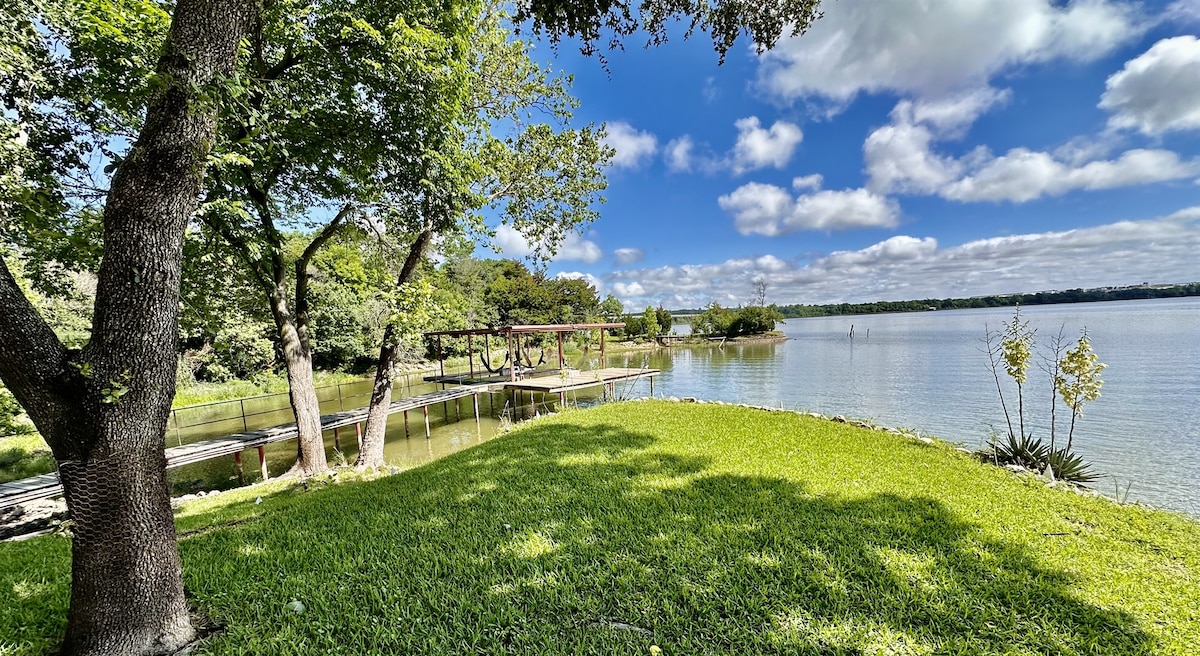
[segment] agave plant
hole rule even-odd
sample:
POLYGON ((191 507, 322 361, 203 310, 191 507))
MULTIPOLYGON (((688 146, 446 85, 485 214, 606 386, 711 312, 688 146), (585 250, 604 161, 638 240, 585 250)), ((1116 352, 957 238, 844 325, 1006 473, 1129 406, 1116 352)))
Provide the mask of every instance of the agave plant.
POLYGON ((995 443, 993 447, 996 461, 1000 464, 1015 464, 1029 469, 1041 471, 1050 456, 1050 449, 1038 438, 1034 438, 1031 433, 1020 437, 1008 436, 1004 441, 995 443))
POLYGON ((1040 473, 1049 465, 1056 479, 1074 483, 1086 483, 1097 480, 1098 476, 1092 472, 1090 463, 1085 462, 1080 456, 1065 448, 1052 451, 1042 440, 1030 434, 1020 438, 1008 437, 1003 441, 994 443, 989 458, 1002 465, 1015 464, 1040 473))
POLYGON ((1096 480, 1100 477, 1091 470, 1091 464, 1086 462, 1079 456, 1065 448, 1051 452, 1049 459, 1049 464, 1057 479, 1075 483, 1088 483, 1096 480))

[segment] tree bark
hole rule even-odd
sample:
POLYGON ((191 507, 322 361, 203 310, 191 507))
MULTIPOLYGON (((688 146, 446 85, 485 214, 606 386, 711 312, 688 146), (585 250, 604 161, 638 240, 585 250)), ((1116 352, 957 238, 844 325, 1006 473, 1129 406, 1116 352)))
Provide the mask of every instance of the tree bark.
POLYGON ((142 132, 113 177, 104 212, 104 257, 99 273, 91 341, 80 353, 67 352, 19 290, 6 267, 0 276, 0 376, 25 408, 55 454, 73 526, 71 603, 62 654, 155 654, 177 650, 193 638, 183 586, 165 469, 164 434, 173 396, 182 241, 187 222, 196 210, 207 155, 215 136, 216 105, 205 99, 206 87, 232 71, 241 38, 260 7, 249 0, 178 1, 158 71, 168 86, 150 102, 142 132))
POLYGON ((297 460, 287 474, 292 475, 309 476, 325 471, 328 466, 321 426, 319 403, 313 377, 312 356, 307 326, 295 320, 289 310, 286 295, 286 279, 278 273, 276 283, 270 293, 268 300, 277 328, 289 385, 289 398, 298 428, 297 460))
MULTIPOLYGON (((399 346, 395 333, 395 325, 389 322, 385 327, 376 374, 373 385, 360 451, 354 466, 361 469, 381 467, 385 465, 384 452, 385 436, 394 375, 399 346)), ((396 288, 400 287, 411 280, 432 238, 432 230, 421 231, 411 246, 409 253, 397 279, 396 288)))

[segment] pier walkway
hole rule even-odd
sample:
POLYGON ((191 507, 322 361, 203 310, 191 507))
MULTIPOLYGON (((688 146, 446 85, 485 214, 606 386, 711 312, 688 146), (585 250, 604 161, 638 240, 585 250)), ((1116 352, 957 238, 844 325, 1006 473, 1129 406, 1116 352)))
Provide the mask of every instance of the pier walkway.
MULTIPOLYGON (((272 443, 295 439, 298 433, 295 422, 167 448, 165 450, 168 469, 229 455, 233 455, 240 474, 242 452, 252 447, 258 450, 260 471, 264 480, 268 478, 266 467, 265 446, 272 443)), ((405 412, 405 426, 407 435, 407 411, 423 409, 426 437, 430 434, 428 406, 474 396, 475 419, 479 421, 478 394, 491 392, 491 386, 485 384, 449 388, 393 401, 388 408, 388 415, 405 412)), ((52 498, 63 495, 57 472, 0 484, 0 509, 39 499, 52 498)), ((334 431, 335 445, 339 443, 339 428, 355 425, 361 437, 361 425, 366 419, 369 408, 364 407, 321 416, 322 429, 334 431)))

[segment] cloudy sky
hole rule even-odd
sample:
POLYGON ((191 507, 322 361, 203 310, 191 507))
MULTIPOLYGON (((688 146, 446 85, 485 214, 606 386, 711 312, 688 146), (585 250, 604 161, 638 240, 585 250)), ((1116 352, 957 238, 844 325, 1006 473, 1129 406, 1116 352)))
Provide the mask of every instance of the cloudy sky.
MULTIPOLYGON (((1107 0, 894 0, 825 0, 824 17, 804 36, 784 41, 761 57, 745 42, 720 66, 705 37, 644 50, 638 40, 607 56, 609 72, 565 45, 556 56, 543 43, 537 52, 556 67, 575 74, 579 122, 607 123, 609 144, 617 151, 600 220, 566 243, 548 273, 586 278, 635 309, 658 303, 672 309, 747 303, 755 280, 766 280, 768 301, 783 304, 875 301, 1200 280, 1200 38, 1200 0, 1136 3, 1107 0)), ((497 239, 514 256, 525 250, 516 235, 502 230, 497 239)))

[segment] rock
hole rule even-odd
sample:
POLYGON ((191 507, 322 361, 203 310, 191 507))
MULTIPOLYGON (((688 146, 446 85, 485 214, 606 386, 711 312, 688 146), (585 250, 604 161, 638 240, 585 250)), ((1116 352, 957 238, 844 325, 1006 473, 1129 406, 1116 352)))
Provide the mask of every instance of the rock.
POLYGON ((932 444, 936 441, 932 439, 927 437, 918 437, 917 439, 922 442, 926 444, 932 444))
POLYGON ((695 397, 683 397, 680 401, 687 403, 696 403, 701 402, 695 397))
POLYGON ((1004 465, 1004 469, 1005 468, 1016 473, 1023 473, 1029 471, 1024 467, 1019 465, 1013 464, 1007 464, 1009 465, 1004 465))
POLYGON ((846 420, 844 416, 840 415, 836 415, 831 418, 832 421, 840 423, 846 423, 847 420, 846 420))

